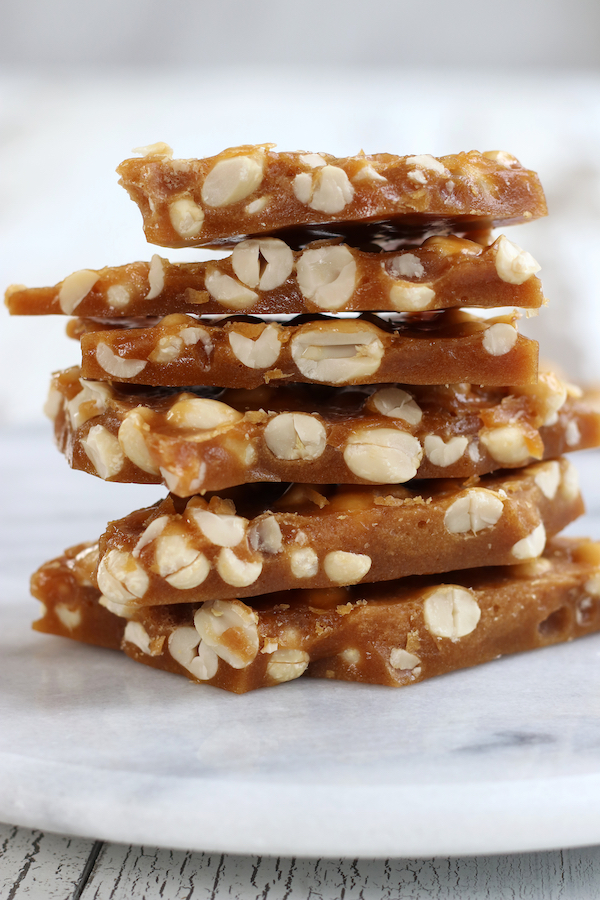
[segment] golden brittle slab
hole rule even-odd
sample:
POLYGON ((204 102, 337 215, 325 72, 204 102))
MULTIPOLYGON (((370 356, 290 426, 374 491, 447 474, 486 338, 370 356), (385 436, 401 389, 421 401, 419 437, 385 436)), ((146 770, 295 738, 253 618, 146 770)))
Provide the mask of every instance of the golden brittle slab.
POLYGON ((402 483, 414 478, 462 478, 525 465, 540 459, 555 459, 564 452, 600 446, 600 404, 598 392, 584 393, 573 385, 565 385, 552 373, 543 373, 538 384, 520 388, 486 388, 465 384, 434 386, 379 385, 339 388, 300 384, 242 390, 147 388, 82 380, 79 367, 54 375, 46 410, 54 421, 56 442, 72 466, 113 482, 165 483, 172 493, 185 497, 204 490, 217 491, 242 483, 291 481, 320 484, 402 483))
POLYGON ((109 611, 93 581, 98 545, 75 547, 40 568, 32 578, 32 592, 43 603, 42 617, 33 625, 36 630, 123 651, 138 662, 238 693, 293 680, 303 675, 400 687, 509 654, 534 649, 579 637, 600 629, 600 545, 585 539, 553 539, 540 559, 509 566, 455 571, 441 579, 434 576, 324 590, 295 590, 257 597, 246 603, 236 599, 129 610, 126 618, 109 611))
POLYGON ((523 222, 546 215, 547 207, 537 174, 524 168, 514 156, 501 151, 462 153, 435 158, 428 154, 399 157, 387 153, 340 158, 324 153, 276 153, 271 144, 235 147, 207 159, 173 160, 170 148, 163 144, 143 148, 144 157, 125 160, 117 169, 123 185, 140 209, 148 242, 167 247, 199 246, 228 247, 249 236, 276 235, 297 248, 321 238, 342 237, 355 246, 379 245, 379 249, 396 249, 388 244, 435 234, 461 233, 523 222))

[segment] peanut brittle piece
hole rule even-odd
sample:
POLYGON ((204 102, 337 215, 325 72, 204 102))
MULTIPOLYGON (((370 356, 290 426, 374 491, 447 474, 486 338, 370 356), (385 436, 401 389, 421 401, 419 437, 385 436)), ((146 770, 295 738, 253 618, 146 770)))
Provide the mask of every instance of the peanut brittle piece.
POLYGON ((93 584, 97 545, 75 547, 40 568, 32 578, 32 592, 43 604, 42 616, 33 626, 35 630, 123 651, 138 662, 238 693, 293 680, 303 675, 402 687, 450 671, 477 665, 511 653, 535 649, 580 637, 600 629, 600 545, 583 538, 554 538, 541 558, 507 566, 455 571, 442 579, 430 576, 320 590, 294 590, 253 598, 251 606, 237 599, 127 610, 125 617, 115 614, 114 608, 93 584))
POLYGON ((229 258, 213 262, 172 263, 155 255, 150 263, 139 262, 120 267, 77 271, 54 287, 29 289, 14 285, 7 290, 4 301, 12 315, 64 314, 108 318, 163 316, 174 313, 221 314, 226 311, 260 314, 295 314, 315 312, 374 311, 411 312, 456 307, 511 307, 538 308, 544 300, 539 279, 534 276, 540 268, 532 256, 502 235, 489 247, 453 236, 429 238, 423 245, 396 253, 365 253, 343 244, 326 243, 295 253, 282 240, 270 238, 240 242, 229 258))
POLYGON ((438 158, 428 155, 399 157, 387 153, 340 158, 323 153, 275 153, 271 144, 234 147, 208 159, 173 160, 170 148, 161 144, 143 148, 144 157, 125 160, 117 169, 123 185, 140 209, 148 242, 167 247, 201 246, 230 247, 244 238, 276 234, 297 248, 320 238, 342 237, 355 246, 391 241, 415 235, 461 233, 527 221, 547 214, 544 195, 537 175, 523 167, 515 157, 502 151, 461 153, 438 158))
POLYGON ((373 487, 340 485, 245 485, 218 496, 195 496, 186 500, 171 495, 151 507, 137 511, 110 524, 100 540, 98 587, 111 602, 130 607, 246 597, 280 590, 330 587, 489 565, 505 565, 542 555, 547 535, 555 535, 583 511, 575 469, 566 459, 533 465, 514 472, 480 478, 415 481, 408 486, 373 487))
POLYGON ((166 484, 172 493, 184 497, 204 490, 217 491, 239 484, 263 481, 317 483, 403 483, 413 478, 466 477, 521 466, 542 459, 554 459, 567 451, 600 446, 600 395, 563 384, 555 375, 543 372, 538 383, 527 388, 483 388, 466 384, 442 386, 361 386, 340 388, 312 385, 263 386, 252 391, 207 389, 181 392, 171 389, 132 387, 84 380, 76 367, 54 375, 46 409, 54 421, 57 444, 72 466, 111 481, 166 484))
POLYGON ((285 380, 335 385, 384 383, 441 384, 463 382, 487 385, 520 385, 533 383, 537 380, 538 344, 518 333, 515 315, 483 319, 455 309, 387 320, 368 313, 357 318, 303 317, 286 324, 233 316, 210 325, 191 316, 174 314, 147 328, 110 328, 92 320, 74 320, 70 333, 81 338, 83 377, 95 380, 162 386, 205 385, 248 389, 285 380))

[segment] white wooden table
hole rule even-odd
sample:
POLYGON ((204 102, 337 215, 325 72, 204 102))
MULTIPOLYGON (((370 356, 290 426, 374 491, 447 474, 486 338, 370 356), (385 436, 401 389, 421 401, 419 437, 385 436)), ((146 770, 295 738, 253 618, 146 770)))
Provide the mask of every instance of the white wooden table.
POLYGON ((455 858, 366 860, 362 859, 302 859, 194 853, 149 847, 130 846, 56 835, 0 824, 0 896, 5 900, 127 900, 134 898, 176 900, 208 900, 214 898, 288 900, 422 900, 429 898, 440 900, 498 900, 508 898, 542 900, 596 900, 600 894, 600 847, 515 855, 455 858))

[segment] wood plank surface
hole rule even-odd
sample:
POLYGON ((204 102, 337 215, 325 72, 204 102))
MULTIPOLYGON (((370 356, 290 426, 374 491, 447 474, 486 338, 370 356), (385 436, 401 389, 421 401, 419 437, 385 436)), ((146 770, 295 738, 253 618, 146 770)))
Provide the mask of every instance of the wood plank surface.
POLYGON ((5 900, 66 900, 75 897, 94 844, 92 840, 40 832, 0 823, 0 899, 5 900))
POLYGON ((128 900, 132 898, 182 900, 267 900, 348 900, 493 900, 596 900, 600 895, 600 848, 490 857, 473 857, 450 859, 339 860, 325 859, 285 859, 194 853, 108 844, 102 848, 91 876, 82 894, 82 900, 128 900))
POLYGON ((5 900, 155 900, 219 900, 350 900, 507 900, 596 900, 600 895, 600 847, 537 853, 482 857, 374 860, 273 858, 186 852, 155 848, 96 843, 86 839, 61 836, 0 824, 0 899, 5 900))

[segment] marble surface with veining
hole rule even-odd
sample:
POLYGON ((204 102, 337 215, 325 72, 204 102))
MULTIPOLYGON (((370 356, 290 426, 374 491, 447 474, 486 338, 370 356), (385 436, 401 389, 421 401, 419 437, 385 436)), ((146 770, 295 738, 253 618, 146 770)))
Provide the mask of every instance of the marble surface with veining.
MULTIPOLYGON (((0 442, 0 466, 5 474, 0 571, 0 647, 3 669, 0 685, 0 820, 97 839, 229 853, 378 857, 527 851, 600 842, 600 636, 505 659, 397 691, 372 686, 304 680, 240 697, 140 666, 118 654, 31 632, 28 626, 37 608, 27 593, 27 575, 44 559, 57 554, 67 545, 98 536, 108 519, 155 499, 159 488, 113 485, 70 471, 50 442, 48 427, 7 431, 0 442)), ((569 529, 600 538, 598 452, 590 451, 575 456, 592 513, 569 529)))

